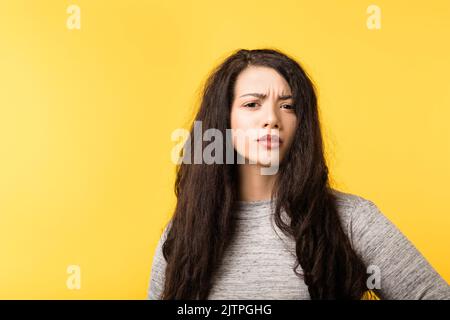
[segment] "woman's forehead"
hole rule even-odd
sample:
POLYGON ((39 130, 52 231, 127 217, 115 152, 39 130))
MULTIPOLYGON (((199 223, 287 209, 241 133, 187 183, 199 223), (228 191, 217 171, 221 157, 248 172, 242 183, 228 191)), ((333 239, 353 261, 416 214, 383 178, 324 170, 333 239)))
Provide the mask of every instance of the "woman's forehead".
POLYGON ((239 75, 236 82, 234 90, 236 97, 251 93, 255 93, 267 95, 273 94, 282 95, 287 95, 292 94, 288 83, 275 69, 267 67, 257 66, 250 66, 242 71, 239 75))

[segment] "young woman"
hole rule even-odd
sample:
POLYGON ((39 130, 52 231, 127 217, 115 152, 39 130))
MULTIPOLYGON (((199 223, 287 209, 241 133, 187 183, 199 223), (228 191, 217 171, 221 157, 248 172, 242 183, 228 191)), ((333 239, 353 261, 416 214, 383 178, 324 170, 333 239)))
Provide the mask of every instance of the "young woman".
MULTIPOLYGON (((276 50, 238 50, 213 71, 206 84, 200 108, 195 118, 204 130, 215 129, 226 136, 230 128, 234 161, 237 157, 246 161, 220 162, 182 163, 178 166, 175 190, 177 201, 175 212, 160 238, 153 261, 148 299, 362 299, 372 292, 382 299, 450 299, 450 288, 412 244, 378 209, 374 203, 357 195, 341 192, 330 187, 325 159, 314 86, 297 61, 276 50), (268 174, 262 171, 271 167, 277 169, 268 174), (245 143, 238 138, 244 135, 245 143)), ((208 142, 187 140, 185 150, 194 150, 196 143, 206 146, 208 142)), ((225 143, 221 152, 230 152, 225 143)), ((191 128, 191 138, 195 131, 191 128)))

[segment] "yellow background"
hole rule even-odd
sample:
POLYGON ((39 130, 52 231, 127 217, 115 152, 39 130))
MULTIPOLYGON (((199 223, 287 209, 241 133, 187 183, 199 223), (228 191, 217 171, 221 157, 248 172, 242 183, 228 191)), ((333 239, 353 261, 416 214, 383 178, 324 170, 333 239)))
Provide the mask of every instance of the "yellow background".
POLYGON ((360 0, 310 1, 228 1, 202 1, 0 0, 0 298, 49 299, 142 299, 146 297, 152 259, 157 241, 174 208, 173 184, 175 168, 170 159, 172 131, 187 125, 193 114, 201 84, 212 67, 237 48, 275 47, 297 58, 311 75, 317 85, 332 178, 336 187, 372 200, 411 240, 445 279, 450 282, 450 208, 448 183, 450 179, 450 44, 450 1, 364 1, 360 0), (70 30, 66 27, 67 7, 75 3, 81 8, 81 30, 70 30), (381 7, 381 30, 368 30, 366 8, 372 3, 381 7), (81 267, 81 290, 69 290, 66 285, 68 264, 81 267))

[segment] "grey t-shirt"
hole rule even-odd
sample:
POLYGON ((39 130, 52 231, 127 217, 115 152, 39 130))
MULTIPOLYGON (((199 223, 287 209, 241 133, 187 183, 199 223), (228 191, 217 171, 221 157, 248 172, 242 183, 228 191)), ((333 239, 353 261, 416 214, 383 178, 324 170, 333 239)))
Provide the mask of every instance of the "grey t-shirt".
MULTIPOLYGON (((294 240, 285 236, 273 221, 274 203, 267 200, 262 201, 238 202, 236 233, 224 255, 223 263, 219 266, 208 300, 249 299, 310 299, 308 288, 302 279, 294 273, 293 268, 296 260, 294 240)), ((343 227, 355 250, 362 258, 368 269, 368 278, 372 276, 370 284, 380 286, 381 299, 450 299, 450 287, 406 237, 384 216, 373 202, 362 197, 332 189, 337 196, 338 211, 343 227)), ((153 260, 150 280, 147 299, 160 299, 164 283, 166 262, 161 249, 167 230, 167 225, 157 245, 153 260)), ((301 273, 301 266, 296 270, 301 273)), ((283 219, 288 219, 286 214, 283 219)))

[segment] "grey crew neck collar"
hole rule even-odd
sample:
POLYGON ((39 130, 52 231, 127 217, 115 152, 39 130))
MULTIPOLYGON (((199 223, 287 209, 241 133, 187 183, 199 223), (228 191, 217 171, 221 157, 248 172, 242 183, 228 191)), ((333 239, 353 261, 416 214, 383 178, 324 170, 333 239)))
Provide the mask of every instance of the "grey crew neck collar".
POLYGON ((270 199, 259 200, 249 201, 244 201, 240 200, 236 202, 237 216, 236 214, 237 219, 241 220, 256 219, 269 216, 274 212, 276 198, 274 198, 273 201, 270 199))

